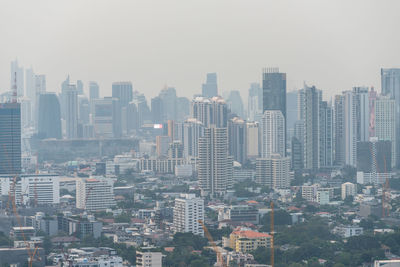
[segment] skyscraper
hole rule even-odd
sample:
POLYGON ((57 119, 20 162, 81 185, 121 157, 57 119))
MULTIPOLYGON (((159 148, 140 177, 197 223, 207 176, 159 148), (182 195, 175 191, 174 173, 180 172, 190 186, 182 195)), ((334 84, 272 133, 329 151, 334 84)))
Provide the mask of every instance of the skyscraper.
POLYGON ((319 136, 320 128, 320 106, 322 99, 322 92, 314 86, 310 87, 304 84, 304 88, 299 91, 298 99, 299 99, 298 107, 299 109, 299 119, 303 125, 302 128, 303 132, 302 136, 299 136, 301 139, 303 153, 304 167, 306 169, 314 170, 320 168, 320 149, 320 140, 319 136))
POLYGON ((106 97, 101 99, 94 99, 93 102, 94 109, 93 120, 95 135, 96 137, 109 138, 117 138, 121 136, 121 111, 119 107, 119 100, 115 98, 110 97, 106 97))
POLYGON ((268 158, 258 158, 256 161, 256 180, 258 184, 265 185, 271 188, 277 189, 282 188, 288 188, 290 185, 290 173, 289 175, 290 167, 290 157, 282 157, 278 154, 273 154, 268 158))
POLYGON ((207 76, 206 83, 202 85, 202 96, 207 98, 211 98, 218 95, 217 78, 217 74, 215 73, 207 73, 207 76))
POLYGON ((163 106, 163 102, 161 98, 158 96, 157 96, 151 99, 151 106, 152 122, 156 124, 162 124, 164 120, 163 106))
POLYGON ((21 111, 19 103, 4 103, 0 105, 0 170, 0 174, 8 174, 13 175, 21 173, 21 111))
POLYGON ((112 97, 115 98, 119 99, 121 104, 121 107, 125 107, 132 101, 133 97, 133 87, 131 82, 114 82, 112 85, 112 97))
POLYGON ((199 184, 203 194, 217 195, 223 195, 230 186, 231 177, 229 177, 232 163, 228 156, 227 129, 225 128, 218 128, 213 125, 211 127, 204 130, 204 137, 199 138, 198 153, 198 174, 199 184))
POLYGON ((39 95, 38 133, 39 138, 53 138, 60 139, 62 138, 61 121, 61 114, 59 101, 55 93, 43 93, 39 95))
POLYGON ((375 134, 379 141, 391 141, 392 147, 391 152, 392 154, 391 159, 391 164, 392 168, 396 166, 397 151, 396 142, 397 144, 396 127, 396 104, 394 99, 391 99, 387 96, 380 96, 375 102, 375 134))
POLYGON ((220 97, 214 97, 210 99, 202 97, 196 97, 192 102, 192 114, 191 112, 192 117, 197 119, 202 122, 205 127, 209 127, 214 124, 216 127, 222 128, 227 126, 228 114, 228 109, 226 103, 224 99, 220 97))
POLYGON ((270 110, 280 110, 286 121, 286 73, 280 73, 278 68, 268 68, 263 70, 263 111, 270 110))
POLYGON ((247 117, 248 119, 252 121, 256 120, 257 115, 262 113, 262 108, 263 110, 262 103, 262 90, 259 83, 251 83, 248 96, 247 117))
POLYGON ((259 123, 257 122, 248 122, 246 123, 247 131, 247 157, 250 158, 255 158, 259 157, 260 147, 260 130, 259 123))
POLYGON ((90 101, 94 99, 98 99, 100 96, 99 91, 99 87, 98 83, 94 81, 90 81, 89 84, 89 97, 90 101))
POLYGON ((198 198, 193 194, 182 194, 180 197, 175 199, 175 202, 173 214, 173 219, 174 231, 183 233, 188 232, 198 235, 204 236, 204 232, 199 220, 204 221, 204 199, 198 198))
POLYGON ((18 63, 17 58, 16 60, 11 62, 10 67, 10 87, 11 89, 15 82, 14 82, 16 79, 17 92, 17 96, 19 97, 24 96, 24 69, 18 65, 18 63))
POLYGON ((357 124, 357 141, 368 141, 370 136, 369 135, 370 117, 369 88, 367 87, 354 87, 353 90, 356 96, 356 102, 357 124))
POLYGON ((231 112, 242 118, 244 117, 244 111, 243 102, 239 91, 235 90, 233 90, 232 92, 231 90, 227 101, 227 103, 229 107, 231 112))
POLYGON ((285 122, 283 114, 280 110, 265 110, 262 118, 261 127, 261 158, 269 158, 273 154, 278 154, 283 157, 285 156, 285 122))
POLYGON ((165 120, 174 120, 176 119, 177 109, 177 99, 176 92, 175 88, 171 87, 167 87, 160 91, 159 96, 162 102, 162 108, 163 108, 162 112, 165 120))
POLYGON ((68 90, 67 88, 64 92, 65 100, 65 111, 66 131, 66 135, 67 139, 72 139, 77 138, 78 128, 78 96, 77 92, 76 87, 75 85, 69 85, 68 90))
POLYGON ((344 146, 345 164, 356 167, 357 153, 357 98, 355 93, 351 91, 344 91, 343 94, 344 100, 343 104, 344 112, 344 128, 343 126, 344 132, 344 146))
POLYGON ((203 137, 204 133, 204 127, 202 123, 198 120, 193 118, 188 118, 183 124, 183 137, 184 153, 184 157, 186 158, 193 157, 197 157, 198 155, 198 146, 199 138, 203 137))
POLYGON ((335 142, 334 146, 335 148, 334 164, 337 166, 341 166, 345 164, 345 149, 343 144, 345 143, 344 117, 344 99, 343 95, 336 95, 334 101, 334 114, 335 142))
POLYGON ((246 122, 242 119, 238 117, 234 117, 228 121, 228 134, 229 154, 234 157, 232 158, 236 161, 242 164, 246 163, 247 159, 247 131, 246 122))
POLYGON ((190 116, 190 102, 188 98, 184 97, 178 97, 177 100, 177 108, 176 121, 181 122, 183 121, 190 116))
POLYGON ((320 167, 331 167, 333 164, 333 109, 326 101, 322 101, 320 107, 320 129, 319 133, 320 137, 320 154, 319 152, 320 160, 320 167))

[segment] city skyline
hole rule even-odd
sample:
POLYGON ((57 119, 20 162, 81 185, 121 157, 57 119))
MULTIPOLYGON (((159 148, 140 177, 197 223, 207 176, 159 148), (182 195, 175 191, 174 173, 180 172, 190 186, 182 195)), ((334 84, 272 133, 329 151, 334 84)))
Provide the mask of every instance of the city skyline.
POLYGON ((152 98, 165 84, 176 88, 177 94, 189 97, 200 92, 206 73, 214 72, 218 74, 219 92, 238 90, 247 99, 246 91, 252 82, 259 82, 263 67, 280 67, 281 71, 288 74, 288 91, 301 88, 304 81, 322 89, 327 98, 356 86, 373 86, 380 92, 380 68, 397 68, 400 55, 396 53, 400 40, 393 27, 384 26, 399 24, 399 19, 394 12, 400 3, 393 1, 362 1, 362 16, 353 16, 359 11, 360 1, 320 1, 310 0, 299 3, 256 1, 243 3, 222 1, 210 9, 212 2, 206 1, 193 5, 173 0, 182 8, 178 9, 166 3, 156 1, 151 3, 115 2, 112 6, 103 1, 82 3, 77 1, 54 3, 46 1, 13 3, 9 1, 1 7, 0 18, 3 25, 14 25, 0 29, 0 36, 9 41, 3 44, 3 51, 0 56, 0 93, 9 89, 9 63, 17 57, 25 68, 33 67, 35 72, 47 75, 48 91, 59 92, 61 83, 69 73, 74 80, 84 80, 86 92, 89 81, 98 81, 102 95, 111 95, 111 83, 117 81, 132 81, 134 88, 152 98), (240 42, 229 42, 236 37, 242 37, 240 42), (240 22, 237 17, 247 19, 245 24, 240 22), (110 42, 118 36, 121 42, 110 42), (280 25, 280 30, 276 32, 275 25, 280 25), (119 11, 118 19, 112 20, 119 11), (29 44, 21 39, 30 39, 29 44), (223 15, 225 23, 220 22, 223 15))

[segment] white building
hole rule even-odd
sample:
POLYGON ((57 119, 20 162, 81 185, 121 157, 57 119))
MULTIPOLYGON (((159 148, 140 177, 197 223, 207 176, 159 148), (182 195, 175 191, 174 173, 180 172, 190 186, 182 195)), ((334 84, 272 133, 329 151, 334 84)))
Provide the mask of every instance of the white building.
POLYGON ((162 267, 162 253, 160 252, 144 252, 136 250, 136 266, 139 267, 162 267))
POLYGON ((198 155, 198 144, 199 138, 203 136, 204 132, 204 127, 202 123, 198 120, 193 118, 188 118, 183 124, 183 136, 184 154, 185 158, 192 157, 197 157, 198 155))
POLYGON ((123 261, 121 257, 115 256, 101 256, 97 257, 85 257, 73 259, 72 264, 72 266, 77 267, 123 267, 123 261))
POLYGON ((396 267, 400 266, 400 260, 398 259, 394 259, 396 260, 377 260, 374 262, 374 266, 372 267, 396 267))
POLYGON ((262 118, 261 129, 261 145, 262 143, 261 156, 263 158, 267 158, 274 154, 278 154, 284 157, 285 155, 285 119, 281 111, 277 110, 266 110, 262 118))
POLYGON ((308 201, 312 202, 316 202, 317 196, 317 192, 319 187, 321 187, 317 184, 313 184, 315 185, 305 185, 301 187, 302 198, 308 201))
POLYGON ((317 193, 317 203, 320 205, 328 205, 330 201, 330 195, 329 191, 325 190, 318 190, 317 193))
POLYGON ((202 198, 198 198, 193 194, 182 194, 180 198, 175 199, 175 202, 173 218, 173 224, 176 232, 190 232, 194 234, 203 236, 204 232, 199 220, 204 221, 204 201, 202 198))
POLYGON ((260 141, 259 143, 260 136, 259 122, 248 122, 246 123, 247 131, 247 141, 246 139, 247 145, 247 157, 250 158, 257 158, 259 155, 260 141))
POLYGON ((348 238, 354 236, 358 236, 363 234, 363 229, 362 227, 354 226, 338 226, 333 229, 333 231, 334 233, 339 235, 345 238, 348 238))
POLYGON ((343 91, 344 99, 344 135, 345 143, 344 147, 345 151, 345 164, 350 165, 355 167, 357 162, 357 102, 355 93, 351 91, 343 91))
MULTIPOLYGON (((24 205, 43 205, 60 204, 60 185, 59 176, 54 174, 34 174, 26 175, 21 175, 20 180, 16 183, 15 188, 15 200, 17 205, 23 204, 24 205)), ((12 185, 13 181, 13 177, 1 177, 1 195, 9 195, 12 185)))
POLYGON ((384 96, 382 96, 375 101, 375 134, 378 140, 386 140, 391 141, 392 145, 392 159, 391 166, 395 168, 396 162, 396 154, 397 156, 396 149, 396 111, 395 100, 384 96))
POLYGON ((357 183, 360 184, 367 184, 382 185, 384 182, 385 184, 386 179, 391 179, 392 177, 392 173, 373 173, 357 172, 357 183))
POLYGON ((341 185, 341 194, 342 200, 346 199, 347 196, 355 196, 357 192, 357 189, 356 184, 350 183, 351 182, 346 182, 341 185))
POLYGON ((115 205, 114 193, 113 190, 113 180, 100 177, 94 178, 84 178, 76 181, 76 207, 80 209, 84 209, 92 211, 100 210, 104 210, 111 207, 115 205))

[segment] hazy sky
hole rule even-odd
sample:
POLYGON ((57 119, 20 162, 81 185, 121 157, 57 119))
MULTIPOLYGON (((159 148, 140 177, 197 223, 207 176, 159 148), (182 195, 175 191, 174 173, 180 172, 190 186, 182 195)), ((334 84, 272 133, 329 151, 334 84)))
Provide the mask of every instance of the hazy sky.
POLYGON ((325 95, 329 96, 357 85, 375 86, 380 92, 380 67, 400 67, 400 0, 394 0, 230 0, 21 0, 0 0, 0 92, 4 91, 10 87, 10 61, 16 57, 24 67, 32 66, 36 74, 47 74, 47 91, 59 91, 61 83, 69 73, 72 80, 82 79, 85 83, 85 91, 88 80, 98 81, 102 96, 111 95, 111 83, 115 81, 132 80, 135 89, 145 93, 148 98, 154 96, 166 85, 176 87, 178 94, 190 97, 195 93, 199 93, 207 72, 218 72, 219 91, 240 90, 242 97, 246 97, 250 82, 260 82, 262 67, 278 67, 288 76, 288 90, 301 87, 304 81, 323 90, 325 95))

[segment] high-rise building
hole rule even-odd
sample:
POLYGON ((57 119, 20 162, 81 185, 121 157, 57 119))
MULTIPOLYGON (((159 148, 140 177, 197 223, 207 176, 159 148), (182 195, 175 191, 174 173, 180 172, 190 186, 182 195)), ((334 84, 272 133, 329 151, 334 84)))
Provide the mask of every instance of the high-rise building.
POLYGON ((166 156, 168 151, 169 145, 171 142, 172 141, 170 137, 168 136, 157 136, 156 139, 156 148, 157 154, 159 157, 162 156, 166 156))
POLYGON ((164 121, 163 107, 163 103, 162 99, 158 96, 157 96, 151 99, 151 106, 152 122, 156 124, 162 124, 164 121))
POLYGON ((392 168, 390 163, 392 155, 392 142, 387 140, 383 141, 379 141, 377 137, 371 137, 370 141, 364 142, 358 142, 357 147, 357 171, 368 173, 387 173, 391 172, 392 168))
MULTIPOLYGON (((287 92, 286 97, 286 127, 288 134, 289 132, 290 131, 294 131, 294 126, 296 122, 298 119, 298 91, 296 90, 297 91, 287 92)), ((291 138, 294 135, 289 134, 287 138, 291 138)))
POLYGON ((178 97, 177 100, 177 108, 176 121, 181 122, 183 121, 190 116, 190 102, 188 98, 184 97, 178 97))
POLYGON ((271 188, 277 189, 282 188, 286 188, 290 187, 290 157, 283 157, 278 154, 273 154, 268 158, 258 158, 256 161, 256 180, 258 184, 265 185, 271 188))
POLYGON ((196 97, 192 102, 192 114, 191 112, 192 117, 202 122, 205 127, 209 127, 214 124, 218 128, 222 128, 227 126, 228 114, 228 109, 226 103, 223 98, 219 97, 214 97, 210 99, 202 97, 196 97))
POLYGON ((370 119, 370 112, 369 107, 370 109, 369 88, 367 87, 354 87, 353 90, 356 96, 356 102, 357 124, 357 141, 368 141, 370 136, 369 137, 370 119))
POLYGON ((94 99, 92 103, 93 103, 93 120, 95 135, 96 137, 111 138, 117 138, 121 136, 122 127, 121 126, 121 110, 119 105, 120 103, 118 99, 110 97, 106 97, 102 99, 94 99))
POLYGON ((293 138, 292 136, 291 147, 291 165, 292 169, 296 171, 304 169, 303 168, 304 161, 303 158, 302 144, 301 142, 295 135, 293 138))
POLYGON ((61 119, 61 114, 59 101, 55 93, 43 93, 39 95, 38 133, 39 138, 53 138, 60 139, 62 138, 61 119))
POLYGON ((334 126, 335 130, 334 133, 335 139, 335 143, 334 145, 335 149, 334 164, 337 166, 341 166, 345 164, 345 152, 344 145, 345 141, 344 120, 344 99, 343 95, 336 95, 334 101, 334 126))
POLYGON ((247 131, 246 122, 242 119, 238 117, 234 117, 228 121, 228 134, 229 154, 234 157, 232 158, 236 161, 242 164, 246 163, 247 159, 247 131))
POLYGON ((320 129, 319 133, 320 139, 320 167, 331 167, 333 164, 333 144, 334 146, 333 137, 333 109, 326 101, 322 101, 320 107, 320 129))
POLYGON ((357 185, 349 182, 348 182, 341 184, 341 196, 342 200, 346 199, 349 196, 355 196, 357 193, 357 185))
POLYGON ((112 97, 118 99, 120 102, 120 106, 122 107, 126 107, 133 99, 133 87, 131 82, 114 82, 112 85, 112 97))
POLYGON ((193 194, 182 194, 180 197, 175 199, 175 204, 173 214, 173 223, 174 229, 176 233, 180 232, 182 233, 189 232, 194 234, 203 236, 204 232, 202 226, 199 222, 199 220, 204 221, 204 201, 202 198, 198 198, 193 194))
POLYGON ((375 102, 377 98, 377 92, 373 90, 375 89, 372 86, 371 89, 369 92, 369 137, 375 137, 375 102))
POLYGON ((183 136, 184 154, 185 158, 192 157, 197 157, 198 155, 198 146, 199 138, 203 137, 204 133, 204 126, 199 120, 192 118, 186 120, 183 124, 183 136))
POLYGON ((18 63, 17 58, 16 60, 11 62, 10 67, 10 88, 12 88, 16 80, 17 92, 17 96, 20 97, 24 96, 24 69, 18 65, 18 63))
POLYGON ((300 137, 302 139, 298 139, 302 142, 303 158, 304 162, 303 167, 306 169, 314 170, 319 168, 320 158, 319 154, 320 152, 320 140, 319 136, 320 128, 320 105, 322 101, 322 92, 314 87, 316 86, 309 87, 305 84, 304 88, 299 91, 298 97, 299 119, 303 125, 302 127, 303 133, 300 137))
POLYGON ((13 175, 21 173, 21 108, 19 103, 4 103, 0 105, 0 170, 0 174, 9 174, 13 175))
POLYGON ((392 146, 391 166, 394 167, 396 166, 397 150, 396 143, 397 145, 396 126, 396 104, 394 99, 391 99, 387 96, 382 96, 375 100, 375 136, 380 140, 386 140, 391 142, 392 146))
POLYGON ((80 179, 76 181, 76 208, 83 209, 91 211, 104 210, 115 206, 114 194, 113 189, 113 184, 112 180, 105 178, 98 177, 94 178, 88 178, 80 179))
POLYGON ((136 106, 137 110, 137 124, 139 129, 145 122, 150 122, 151 120, 151 113, 149 108, 147 104, 147 101, 144 95, 145 94, 140 93, 137 91, 135 91, 133 95, 133 99, 132 104, 133 102, 136 106))
POLYGON ((177 99, 176 92, 175 88, 171 87, 166 87, 160 92, 159 96, 162 102, 162 108, 163 108, 162 112, 164 120, 174 120, 176 119, 177 109, 177 99))
POLYGON ((261 127, 261 158, 269 158, 273 154, 280 154, 283 158, 286 154, 285 147, 285 120, 283 115, 280 110, 265 110, 262 118, 261 127))
POLYGON ((257 122, 247 122, 246 124, 247 130, 246 128, 247 134, 247 157, 250 158, 255 158, 259 157, 260 153, 260 130, 259 123, 257 122))
POLYGON ((240 95, 240 92, 236 90, 232 90, 234 91, 230 91, 229 97, 227 99, 227 103, 230 109, 231 113, 236 114, 236 116, 243 118, 244 116, 244 108, 242 99, 240 95))
POLYGON ((344 98, 343 100, 344 116, 344 144, 344 148, 345 164, 356 167, 357 153, 357 98, 354 92, 350 91, 346 91, 342 93, 344 98))
POLYGON ((207 76, 206 83, 202 85, 202 96, 207 98, 211 98, 218 95, 217 78, 217 74, 215 73, 207 73, 207 76))
POLYGON ((259 83, 251 83, 250 85, 248 97, 247 116, 247 118, 251 121, 255 121, 257 117, 258 114, 262 114, 262 108, 263 110, 262 103, 262 90, 259 83))
POLYGON ((68 90, 67 88, 64 92, 65 102, 65 111, 66 131, 66 135, 67 139, 72 139, 77 138, 78 130, 78 96, 77 92, 76 87, 75 85, 69 85, 68 90))
POLYGON ((36 93, 35 88, 36 81, 35 80, 35 76, 34 72, 32 68, 30 68, 25 70, 25 84, 26 96, 33 102, 35 102, 36 93))
POLYGON ((232 169, 232 163, 228 155, 227 128, 219 128, 212 126, 204 130, 204 137, 199 138, 198 153, 198 174, 199 184, 203 194, 220 195, 225 193, 228 188, 230 188, 231 174, 229 171, 232 169))
POLYGON ((90 81, 89 84, 89 97, 90 101, 94 99, 96 99, 100 98, 99 87, 98 83, 94 81, 90 81))
POLYGON ((263 111, 270 110, 280 110, 286 121, 286 73, 280 73, 278 68, 268 68, 263 70, 263 111))

